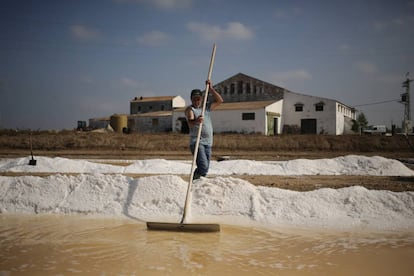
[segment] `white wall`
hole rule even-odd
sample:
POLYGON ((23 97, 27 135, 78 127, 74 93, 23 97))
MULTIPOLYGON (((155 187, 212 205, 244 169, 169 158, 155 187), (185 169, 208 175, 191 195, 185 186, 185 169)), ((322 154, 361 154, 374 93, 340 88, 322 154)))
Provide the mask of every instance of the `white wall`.
MULTIPOLYGON (((226 110, 216 110, 212 111, 211 116, 213 127, 215 133, 229 132, 246 133, 258 133, 267 134, 267 119, 266 114, 269 112, 282 114, 283 100, 279 101, 262 108, 254 109, 226 110), (242 120, 242 113, 255 113, 255 120, 242 120)), ((172 121, 173 131, 177 131, 178 128, 177 123, 178 118, 185 117, 184 109, 180 109, 173 112, 172 121)), ((278 129, 278 133, 281 133, 281 120, 279 117, 277 129, 278 129)))
POLYGON ((284 124, 285 125, 294 125, 301 126, 301 119, 317 119, 317 134, 337 134, 336 125, 337 125, 336 106, 336 101, 324 98, 317 97, 313 96, 303 95, 291 92, 285 92, 284 99, 282 122, 282 128, 284 124), (323 111, 315 111, 315 104, 321 102, 321 101, 325 103, 323 111), (295 104, 302 103, 303 105, 303 112, 295 112, 295 104))
MULTIPOLYGON (((282 125, 283 109, 283 105, 284 101, 283 100, 279 100, 279 101, 272 104, 266 107, 265 111, 268 112, 277 113, 281 115, 278 116, 278 126, 275 126, 276 129, 277 127, 277 133, 279 133, 280 134, 282 129, 282 125)), ((265 120, 266 124, 265 129, 266 130, 265 134, 268 135, 267 130, 267 119, 265 120)))
POLYGON ((184 98, 180 97, 182 96, 177 96, 175 97, 174 97, 172 101, 172 105, 173 109, 176 108, 184 107, 186 106, 186 102, 185 102, 184 98))
MULTIPOLYGON (((318 97, 298 94, 291 92, 286 92, 283 100, 280 100, 263 108, 255 109, 225 110, 216 110, 212 112, 212 120, 215 133, 226 132, 249 133, 258 133, 267 134, 267 120, 266 116, 267 112, 275 113, 280 115, 277 128, 277 133, 282 133, 284 125, 297 125, 300 129, 301 123, 301 119, 316 119, 317 123, 317 134, 323 134, 340 135, 345 133, 344 127, 345 123, 344 116, 352 118, 356 114, 353 114, 350 108, 341 104, 334 100, 318 97), (255 113, 255 120, 242 120, 242 113, 255 113), (295 112, 295 103, 303 103, 303 112, 295 112), (324 102, 323 111, 315 111, 315 104, 324 102)), ((185 118, 184 112, 184 108, 177 110, 173 111, 172 122, 173 131, 177 131, 175 126, 179 117, 185 118)))
POLYGON ((336 135, 340 135, 353 132, 349 129, 352 128, 352 124, 350 122, 351 120, 355 120, 355 112, 353 112, 351 108, 342 104, 338 102, 336 104, 336 111, 337 109, 336 116, 336 135))
POLYGON ((254 133, 258 132, 264 134, 266 125, 265 114, 265 110, 264 108, 260 110, 250 110, 252 109, 244 110, 217 110, 213 111, 211 115, 214 129, 215 133, 226 132, 249 133, 254 133), (255 113, 255 120, 242 120, 242 113, 255 113))

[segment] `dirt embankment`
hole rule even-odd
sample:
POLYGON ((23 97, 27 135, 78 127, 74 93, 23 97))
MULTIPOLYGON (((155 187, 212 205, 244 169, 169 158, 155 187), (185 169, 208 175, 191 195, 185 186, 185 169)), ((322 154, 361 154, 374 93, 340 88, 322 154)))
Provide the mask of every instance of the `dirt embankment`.
MULTIPOLYGON (((378 153, 389 156, 395 155, 406 156, 414 156, 414 136, 397 135, 393 136, 370 136, 348 135, 339 136, 323 135, 290 135, 268 136, 256 134, 245 135, 241 134, 215 134, 213 152, 217 155, 228 154, 238 156, 251 156, 258 158, 262 156, 274 158, 285 157, 289 159, 295 158, 299 155, 320 157, 325 155, 330 156, 340 155, 344 153, 371 155, 378 153)), ((32 133, 33 151, 47 155, 62 154, 85 154, 105 156, 105 155, 120 156, 149 155, 174 156, 183 154, 189 156, 188 135, 182 134, 130 134, 102 133, 67 131, 57 132, 43 132, 32 133)), ((0 154, 4 155, 11 154, 25 154, 30 150, 29 132, 1 131, 0 136, 0 154)))

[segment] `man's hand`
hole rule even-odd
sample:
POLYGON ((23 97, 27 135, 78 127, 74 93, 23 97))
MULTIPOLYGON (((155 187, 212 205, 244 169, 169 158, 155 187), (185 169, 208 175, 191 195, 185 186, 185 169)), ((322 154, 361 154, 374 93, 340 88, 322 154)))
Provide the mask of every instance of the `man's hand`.
POLYGON ((204 118, 202 118, 204 117, 200 115, 199 117, 194 120, 195 122, 195 123, 199 124, 203 123, 204 118))
POLYGON ((209 80, 206 80, 206 85, 208 85, 210 91, 212 87, 211 82, 211 80, 207 79, 209 80))

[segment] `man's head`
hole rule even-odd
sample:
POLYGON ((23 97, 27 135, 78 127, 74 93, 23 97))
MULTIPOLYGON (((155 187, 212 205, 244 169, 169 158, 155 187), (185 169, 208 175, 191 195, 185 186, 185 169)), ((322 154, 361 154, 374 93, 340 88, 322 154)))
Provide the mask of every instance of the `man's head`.
POLYGON ((202 97, 202 93, 201 90, 197 89, 193 89, 191 92, 191 100, 192 98, 197 96, 202 97))
POLYGON ((202 100, 202 96, 203 96, 201 91, 199 89, 195 89, 191 91, 191 99, 193 106, 199 107, 201 104, 202 100))

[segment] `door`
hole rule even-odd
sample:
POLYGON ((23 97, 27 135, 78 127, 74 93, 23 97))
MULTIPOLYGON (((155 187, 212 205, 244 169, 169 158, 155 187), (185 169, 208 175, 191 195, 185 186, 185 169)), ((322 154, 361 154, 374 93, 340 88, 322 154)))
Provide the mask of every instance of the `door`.
POLYGON ((317 120, 315 119, 301 119, 301 134, 316 134, 317 132, 317 120))
POLYGON ((274 127, 274 131, 273 133, 274 135, 278 135, 278 119, 279 118, 275 117, 273 119, 274 124, 273 122, 274 127))
POLYGON ((266 113, 267 123, 267 135, 277 135, 278 133, 278 118, 280 117, 280 113, 268 112, 266 113))
POLYGON ((274 121, 273 119, 274 117, 270 115, 267 115, 267 134, 268 136, 273 135, 274 135, 274 121))

